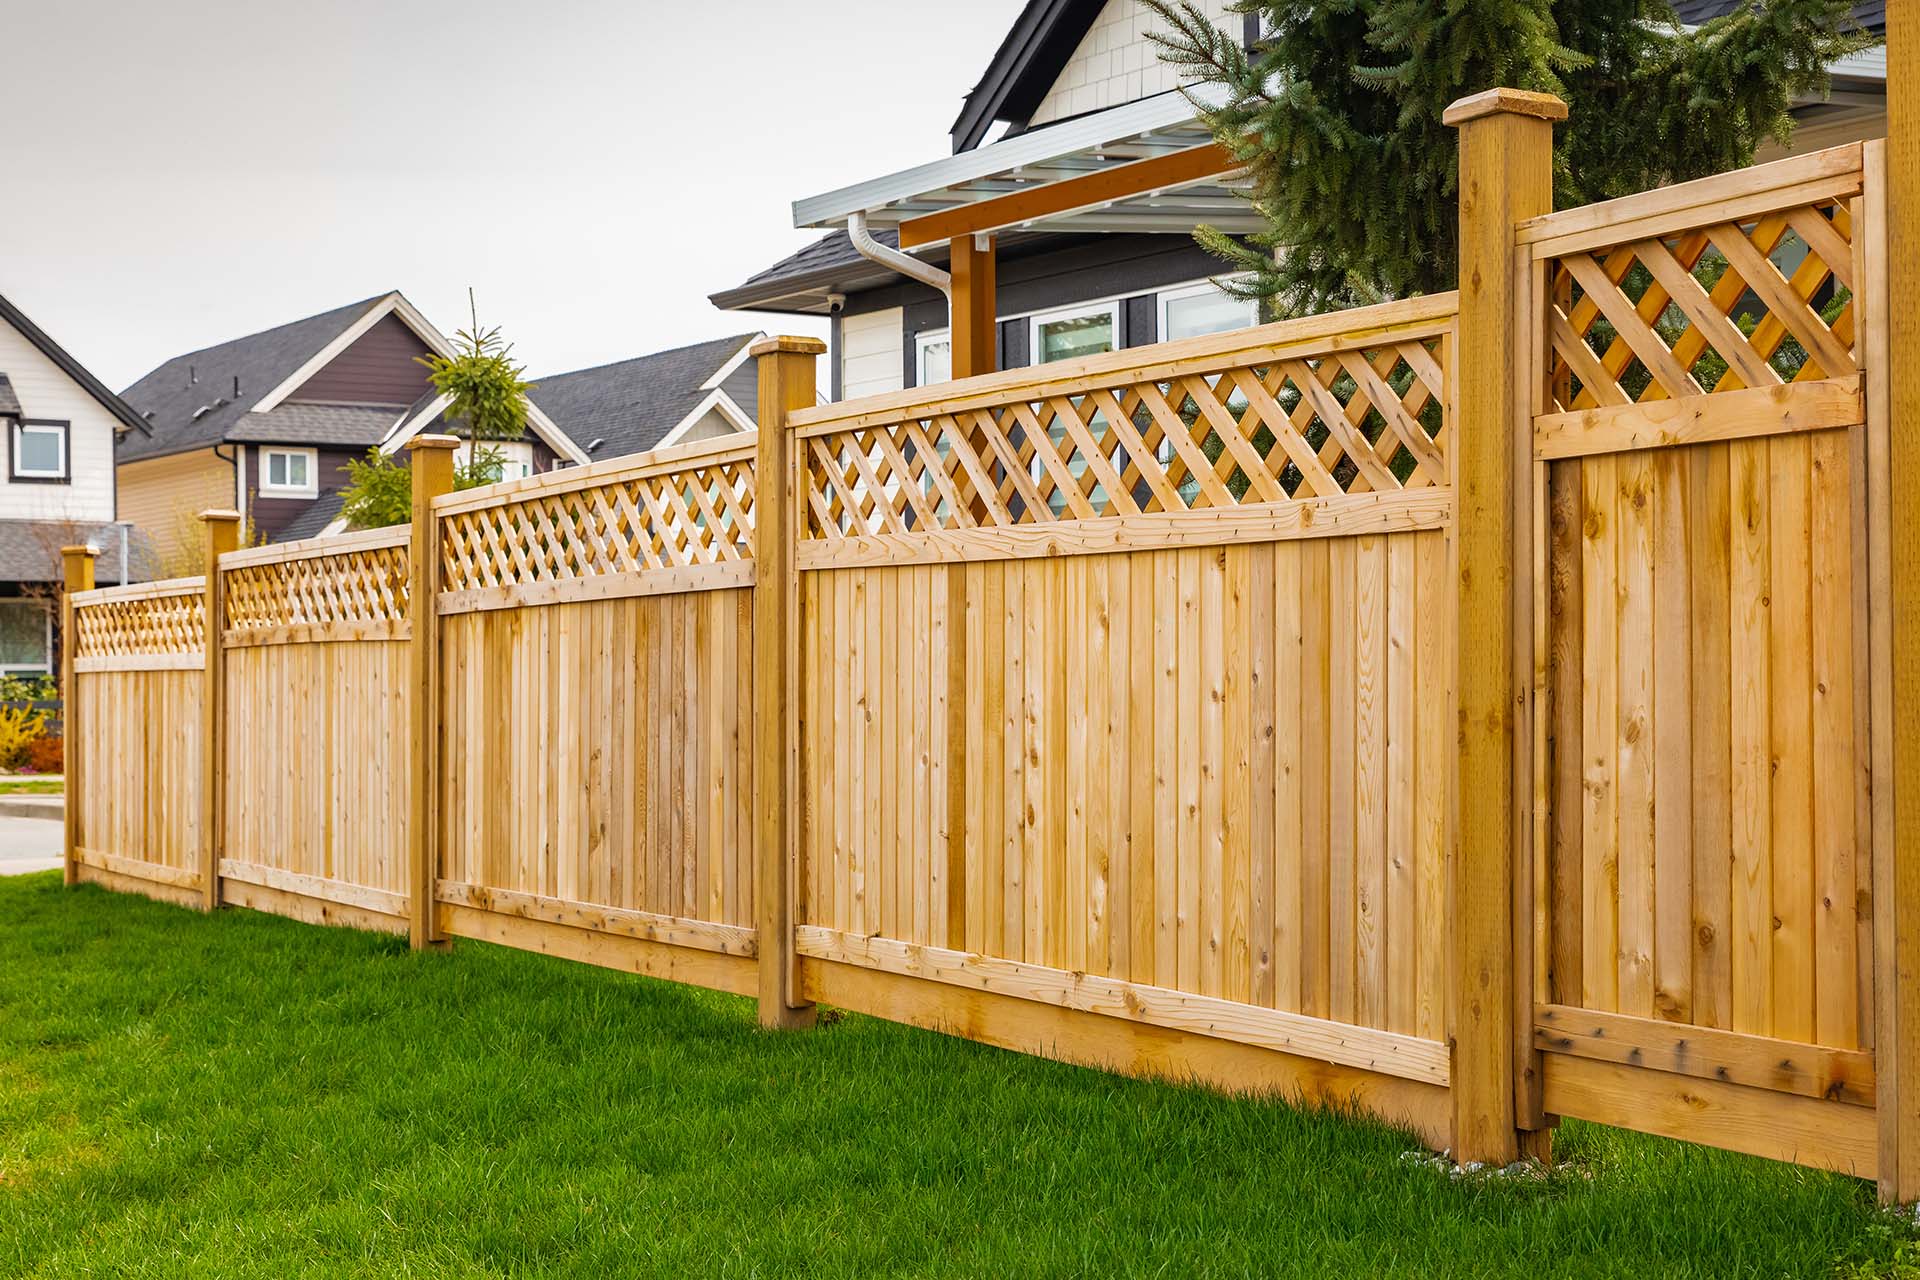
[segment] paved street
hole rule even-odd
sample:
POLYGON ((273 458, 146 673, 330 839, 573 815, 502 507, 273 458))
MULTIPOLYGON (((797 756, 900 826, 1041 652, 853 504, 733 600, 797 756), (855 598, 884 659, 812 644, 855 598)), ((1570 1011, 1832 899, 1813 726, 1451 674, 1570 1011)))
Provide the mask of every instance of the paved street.
POLYGON ((61 822, 34 818, 0 817, 0 875, 17 874, 56 868, 61 865, 61 856, 63 827, 61 822))

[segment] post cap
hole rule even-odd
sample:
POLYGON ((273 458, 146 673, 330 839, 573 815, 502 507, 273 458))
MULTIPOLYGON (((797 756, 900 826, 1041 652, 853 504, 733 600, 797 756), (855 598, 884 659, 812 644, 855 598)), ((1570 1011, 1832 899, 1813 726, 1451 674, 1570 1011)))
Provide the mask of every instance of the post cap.
POLYGON ((1567 104, 1555 95, 1508 88, 1494 88, 1459 99, 1450 105, 1443 114, 1443 124, 1457 126, 1476 119, 1497 114, 1512 114, 1549 121, 1565 120, 1569 113, 1567 104))
POLYGON ((788 335, 768 337, 753 344, 749 349, 749 354, 755 358, 777 353, 786 353, 813 356, 817 356, 826 352, 827 344, 818 338, 788 335))
POLYGON ((211 523, 225 522, 237 524, 242 518, 239 512, 231 509, 210 509, 201 512, 198 518, 204 522, 211 523))
POLYGON ((97 556, 98 550, 89 544, 80 544, 78 545, 65 545, 60 548, 63 558, 69 558, 83 556, 97 556))
POLYGON ((455 436, 442 434, 421 434, 413 437, 408 443, 409 448, 416 450, 421 449, 457 449, 462 442, 455 436))

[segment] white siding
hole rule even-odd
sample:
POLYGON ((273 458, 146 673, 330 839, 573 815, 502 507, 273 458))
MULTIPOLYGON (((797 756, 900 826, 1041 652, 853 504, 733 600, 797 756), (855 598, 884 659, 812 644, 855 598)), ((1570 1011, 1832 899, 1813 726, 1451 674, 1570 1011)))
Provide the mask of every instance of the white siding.
MULTIPOLYGON (((0 322, 0 371, 7 374, 27 418, 69 421, 69 484, 12 483, 10 467, 0 463, 0 519, 63 520, 108 522, 114 518, 114 416, 12 326, 0 322)), ((0 458, 6 458, 11 440, 0 446, 0 458)))
MULTIPOLYGON (((1137 0, 1109 0, 1032 116, 1030 124, 1037 125, 1127 103, 1174 89, 1181 82, 1174 69, 1159 59, 1157 50, 1144 36, 1159 20, 1137 0)), ((1197 0, 1198 6, 1216 24, 1239 36, 1245 16, 1227 12, 1227 0, 1197 0)))
POLYGON ((840 351, 836 354, 840 362, 842 399, 851 399, 899 390, 903 387, 903 314, 900 308, 842 317, 840 325, 840 351))

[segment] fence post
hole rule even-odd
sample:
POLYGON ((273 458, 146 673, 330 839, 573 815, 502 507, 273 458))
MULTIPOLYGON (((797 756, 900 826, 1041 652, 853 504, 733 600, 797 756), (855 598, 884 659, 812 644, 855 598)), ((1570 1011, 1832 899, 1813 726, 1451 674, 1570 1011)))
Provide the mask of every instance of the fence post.
POLYGON ((437 926, 434 898, 438 844, 439 712, 439 637, 436 608, 440 577, 439 537, 431 500, 453 489, 453 453, 460 441, 447 435, 417 435, 411 442, 411 533, 409 545, 409 650, 410 662, 408 874, 410 946, 418 950, 443 941, 437 926))
POLYGON ((1920 282, 1920 81, 1920 17, 1908 1, 1887 6, 1888 133, 1886 147, 1887 279, 1870 297, 1890 302, 1879 315, 1869 309, 1867 324, 1885 332, 1887 465, 1891 493, 1886 512, 1889 553, 1885 579, 1875 573, 1872 590, 1887 592, 1890 638, 1892 840, 1874 849, 1876 893, 1892 900, 1876 903, 1875 970, 1879 1011, 1876 1057, 1880 1197, 1891 1204, 1920 1200, 1920 507, 1920 497, 1900 497, 1920 483, 1920 365, 1907 355, 1920 350, 1920 315, 1912 300, 1920 282))
POLYGON ((225 696, 223 634, 225 629, 224 584, 218 565, 219 556, 238 547, 241 516, 234 510, 207 510, 200 515, 205 527, 205 585, 203 661, 203 763, 201 813, 203 910, 214 911, 220 903, 219 865, 224 853, 225 726, 224 715, 225 696))
POLYGON ((1454 430, 1457 754, 1449 1025, 1453 1043, 1451 1087, 1455 1160, 1506 1164, 1518 1157, 1514 1057, 1518 982, 1515 945, 1517 839, 1516 729, 1525 707, 1525 683, 1516 663, 1517 572, 1517 503, 1529 499, 1530 474, 1515 404, 1528 374, 1517 295, 1514 223, 1552 210, 1552 124, 1568 112, 1554 96, 1496 88, 1455 102, 1442 118, 1459 129, 1459 326, 1454 430))
POLYGON ((83 775, 78 730, 79 701, 74 666, 74 652, 78 640, 72 594, 95 588, 95 550, 86 544, 61 547, 64 591, 61 598, 60 673, 64 791, 63 883, 70 886, 76 882, 75 852, 80 838, 78 807, 83 775))
POLYGON ((799 493, 788 415, 816 403, 816 357, 825 351, 825 343, 806 337, 774 337, 757 342, 750 351, 758 365, 758 431, 754 508, 755 581, 753 603, 753 814, 759 1022, 766 1027, 810 1026, 814 1008, 800 997, 795 979, 794 914, 798 866, 798 715, 798 576, 795 563, 799 493))

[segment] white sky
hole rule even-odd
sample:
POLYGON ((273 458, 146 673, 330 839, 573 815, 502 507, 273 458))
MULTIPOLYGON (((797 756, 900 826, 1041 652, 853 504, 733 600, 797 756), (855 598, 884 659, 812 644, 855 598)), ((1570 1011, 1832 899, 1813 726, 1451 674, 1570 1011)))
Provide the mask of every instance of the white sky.
POLYGON ((825 334, 825 320, 717 312, 706 300, 818 235, 791 229, 791 200, 946 155, 948 125, 1020 7, 1020 0, 970 0, 962 6, 874 0, 184 0, 0 0, 7 70, 0 239, 0 290, 116 391, 168 357, 398 287, 448 334, 467 323, 466 287, 477 289, 482 325, 499 324, 536 377, 756 328, 825 334))

